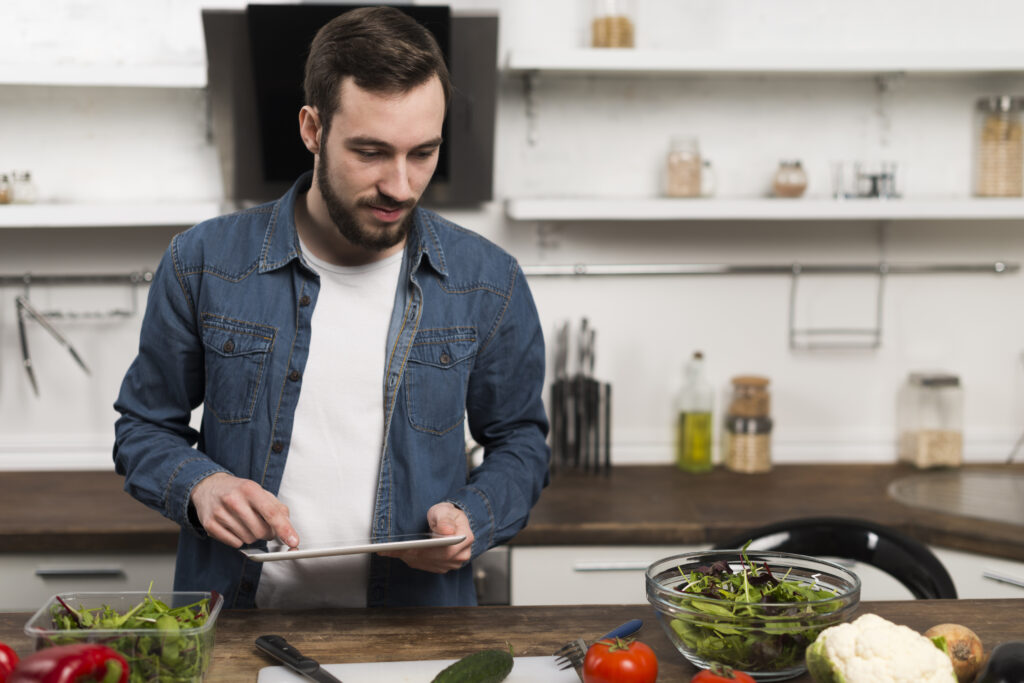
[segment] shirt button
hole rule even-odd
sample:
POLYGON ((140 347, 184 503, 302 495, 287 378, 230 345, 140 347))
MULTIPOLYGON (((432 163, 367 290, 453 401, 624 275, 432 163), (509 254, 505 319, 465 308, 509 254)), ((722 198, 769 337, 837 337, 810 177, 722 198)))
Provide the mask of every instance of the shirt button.
POLYGON ((448 353, 444 352, 443 351, 440 357, 440 363, 444 365, 446 365, 450 363, 451 359, 448 353))
POLYGON ((288 376, 289 380, 293 381, 297 381, 301 378, 301 374, 298 370, 292 369, 288 376))
POLYGON ((225 353, 230 353, 234 351, 235 347, 234 341, 230 339, 225 341, 222 348, 225 353))
POLYGON ((280 441, 275 441, 272 445, 272 451, 278 454, 284 451, 284 444, 280 441))
POLYGON ((389 375, 388 380, 388 387, 392 389, 395 385, 396 381, 396 376, 392 374, 393 375, 389 375))
POLYGON ((300 307, 301 306, 308 306, 311 302, 311 298, 307 295, 302 295, 299 300, 300 307))

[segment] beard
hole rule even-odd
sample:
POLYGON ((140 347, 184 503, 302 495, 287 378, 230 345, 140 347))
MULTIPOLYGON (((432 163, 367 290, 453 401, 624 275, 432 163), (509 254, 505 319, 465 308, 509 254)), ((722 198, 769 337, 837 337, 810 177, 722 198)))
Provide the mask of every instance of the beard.
POLYGON ((320 157, 316 171, 318 187, 322 195, 330 217, 343 237, 353 245, 372 251, 382 252, 397 245, 407 238, 413 223, 413 213, 411 209, 417 206, 415 201, 400 202, 378 192, 373 198, 365 198, 356 200, 355 206, 374 206, 390 210, 401 208, 410 209, 406 217, 396 225, 380 228, 376 228, 362 224, 356 216, 354 210, 349 208, 335 191, 330 183, 327 170, 328 164, 326 145, 322 145, 320 152, 320 157))

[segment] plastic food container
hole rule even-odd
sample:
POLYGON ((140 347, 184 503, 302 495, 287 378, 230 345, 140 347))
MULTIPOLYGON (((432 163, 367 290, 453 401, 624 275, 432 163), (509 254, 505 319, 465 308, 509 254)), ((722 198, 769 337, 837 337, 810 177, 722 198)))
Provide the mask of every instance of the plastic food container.
MULTIPOLYGON (((214 592, 80 592, 55 595, 33 615, 23 628, 26 635, 34 640, 37 651, 51 646, 82 643, 102 643, 124 655, 132 672, 131 680, 159 680, 165 682, 201 682, 209 664, 215 640, 215 625, 223 604, 223 597, 214 592), (160 628, 154 623, 151 627, 107 629, 95 628, 56 628, 54 614, 67 614, 58 597, 75 611, 111 609, 122 616, 148 597, 171 609, 197 605, 206 598, 208 614, 200 627, 160 628)), ((196 615, 197 606, 189 610, 196 615)))

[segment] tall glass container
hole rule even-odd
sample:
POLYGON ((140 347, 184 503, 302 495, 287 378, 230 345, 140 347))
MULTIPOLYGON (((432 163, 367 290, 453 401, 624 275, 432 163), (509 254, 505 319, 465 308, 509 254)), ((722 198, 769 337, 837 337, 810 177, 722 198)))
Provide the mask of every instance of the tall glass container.
POLYGON ((593 0, 593 14, 591 24, 591 46, 597 48, 631 48, 635 46, 635 14, 632 0, 593 0))
POLYGON ((975 195, 982 197, 1020 197, 1024 192, 1024 140, 1021 111, 1024 106, 1024 99, 1004 95, 978 99, 976 110, 976 156, 975 195))
POLYGON ((714 397, 713 390, 705 375, 704 357, 701 351, 695 351, 684 371, 684 383, 676 402, 676 463, 680 469, 691 472, 705 472, 712 469, 712 413, 714 397))
POLYGON ((912 372, 908 377, 899 394, 897 410, 899 441, 899 459, 920 468, 945 467, 959 466, 962 462, 963 440, 962 424, 963 418, 963 390, 959 377, 953 374, 912 372))
POLYGON ((724 464, 732 471, 747 473, 767 472, 771 470, 771 435, 773 424, 770 415, 770 404, 769 379, 761 376, 745 375, 732 378, 732 394, 725 419, 723 438, 724 464))

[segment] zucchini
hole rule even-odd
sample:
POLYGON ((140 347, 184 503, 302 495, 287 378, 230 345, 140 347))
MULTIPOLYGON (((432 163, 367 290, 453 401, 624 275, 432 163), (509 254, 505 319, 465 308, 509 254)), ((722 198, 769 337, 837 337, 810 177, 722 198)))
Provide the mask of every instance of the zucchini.
POLYGON ((513 668, 514 661, 511 649, 507 651, 492 649, 480 651, 466 656, 445 668, 433 679, 431 683, 498 683, 506 678, 513 668))

